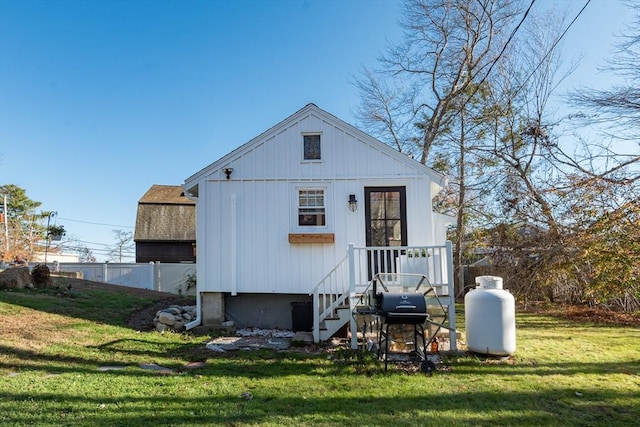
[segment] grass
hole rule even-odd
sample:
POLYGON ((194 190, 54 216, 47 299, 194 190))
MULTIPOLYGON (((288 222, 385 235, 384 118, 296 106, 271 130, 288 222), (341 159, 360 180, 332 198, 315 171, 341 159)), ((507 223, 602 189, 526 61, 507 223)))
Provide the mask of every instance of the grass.
POLYGON ((250 426, 315 426, 488 425, 537 426, 637 425, 640 414, 640 328, 606 326, 525 313, 517 313, 517 354, 509 360, 488 360, 472 356, 444 358, 443 368, 430 377, 420 373, 409 374, 391 365, 387 374, 373 357, 343 350, 313 355, 294 351, 277 353, 266 350, 219 354, 203 348, 208 338, 169 333, 137 332, 124 326, 126 317, 134 310, 152 301, 123 294, 84 290, 63 298, 48 292, 24 291, 0 292, 0 424, 16 426, 30 425, 145 426, 195 425, 250 426), (139 365, 153 363, 172 369, 172 373, 141 369, 139 365), (187 363, 207 360, 205 366, 189 370, 187 363), (239 395, 249 391, 254 399, 245 401, 239 395), (103 366, 119 366, 120 370, 100 371, 103 366))

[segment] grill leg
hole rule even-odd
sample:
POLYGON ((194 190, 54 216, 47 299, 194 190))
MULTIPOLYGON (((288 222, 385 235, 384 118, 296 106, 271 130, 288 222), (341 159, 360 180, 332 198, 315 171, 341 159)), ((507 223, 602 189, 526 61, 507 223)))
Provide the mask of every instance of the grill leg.
POLYGON ((389 344, 389 325, 387 322, 385 332, 386 337, 385 342, 385 374, 387 371, 388 362, 389 344))
POLYGON ((386 374, 388 364, 389 342, 389 323, 381 323, 379 328, 378 349, 378 357, 380 357, 382 351, 384 351, 384 360, 385 372, 386 374), (384 350, 382 345, 384 339, 384 350))
POLYGON ((384 336, 383 325, 381 322, 378 329, 378 351, 377 349, 378 359, 381 355, 382 350, 383 352, 382 343, 384 336))
POLYGON ((416 351, 418 351, 418 343, 417 339, 418 335, 421 338, 422 342, 422 359, 426 358, 427 348, 427 344, 425 336, 424 328, 422 324, 416 324, 415 327, 415 334, 414 343, 416 351), (418 327, 420 330, 420 332, 418 332, 418 327))

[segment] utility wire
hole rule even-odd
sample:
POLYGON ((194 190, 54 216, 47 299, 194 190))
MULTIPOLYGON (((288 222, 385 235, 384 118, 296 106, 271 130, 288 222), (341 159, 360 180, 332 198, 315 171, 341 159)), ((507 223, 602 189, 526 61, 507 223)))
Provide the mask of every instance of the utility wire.
POLYGON ((112 244, 108 244, 97 242, 93 242, 76 239, 69 239, 72 241, 81 243, 85 244, 98 245, 108 246, 112 244))
POLYGON ((519 22, 513 30, 497 57, 493 60, 488 70, 481 80, 476 86, 473 92, 469 97, 465 103, 465 104, 470 101, 482 85, 489 75, 494 67, 500 59, 506 50, 508 46, 524 22, 532 8, 536 0, 532 0, 519 22))
MULTIPOLYGON (((527 82, 543 64, 546 59, 553 51, 564 37, 589 4, 590 4, 591 0, 587 0, 585 4, 561 34, 552 45, 539 62, 525 79, 515 92, 514 96, 518 94, 523 89, 527 82)), ((488 77, 495 65, 505 52, 507 47, 523 23, 530 11, 536 0, 532 0, 520 21, 514 29, 499 54, 494 60, 486 73, 481 80, 475 87, 471 95, 469 96, 464 104, 470 101, 488 77)))
POLYGON ((556 47, 576 21, 581 15, 588 5, 590 4, 591 0, 587 0, 585 4, 553 44, 537 65, 526 78, 523 82, 514 93, 514 96, 518 94, 523 88, 527 82, 535 73, 542 65, 546 59, 556 47))
POLYGON ((72 219, 59 217, 58 219, 68 221, 81 223, 94 225, 105 226, 115 227, 130 228, 134 228, 134 226, 122 225, 111 224, 101 223, 92 222, 72 219))

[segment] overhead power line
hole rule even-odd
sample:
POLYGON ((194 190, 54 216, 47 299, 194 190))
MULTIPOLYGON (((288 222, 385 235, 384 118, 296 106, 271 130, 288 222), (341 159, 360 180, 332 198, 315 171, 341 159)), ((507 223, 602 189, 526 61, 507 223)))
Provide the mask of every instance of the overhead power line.
POLYGON ((481 80, 468 100, 470 100, 474 96, 478 89, 482 85, 489 75, 494 67, 503 55, 507 48, 510 43, 524 22, 532 8, 536 0, 532 0, 519 22, 513 30, 504 45, 502 49, 496 58, 492 62, 489 68, 486 73, 481 80))
MULTIPOLYGON (((590 4, 591 0, 587 0, 584 5, 561 34, 555 41, 539 62, 524 80, 514 94, 518 94, 523 88, 527 82, 543 64, 546 59, 553 51, 564 37, 589 4, 590 4)), ((476 93, 487 78, 496 64, 500 59, 504 53, 507 47, 512 40, 531 10, 536 0, 532 0, 523 16, 512 32, 499 54, 492 62, 487 72, 480 81, 478 85, 475 86, 474 90, 467 100, 467 102, 471 100, 476 93)))
POLYGON ((93 222, 78 220, 66 218, 58 217, 59 220, 69 221, 74 222, 87 224, 103 226, 115 227, 128 228, 134 228, 134 226, 126 225, 122 225, 110 224, 93 222))
MULTIPOLYGON (((524 22, 532 8, 536 0, 531 0, 530 4, 525 11, 522 17, 516 26, 512 31, 509 37, 503 46, 499 54, 492 61, 487 71, 481 79, 479 83, 475 86, 472 92, 466 99, 463 105, 467 106, 465 105, 473 98, 490 74, 494 67, 502 57, 508 46, 513 39, 520 28, 524 22)), ((459 111, 456 111, 454 115, 458 115, 459 111)))
POLYGON ((589 4, 590 4, 591 0, 587 0, 584 5, 565 29, 557 39, 552 45, 537 65, 525 79, 515 93, 517 95, 527 82, 542 65, 546 59, 556 47, 559 43, 565 36, 568 31, 573 25, 583 12, 589 4))

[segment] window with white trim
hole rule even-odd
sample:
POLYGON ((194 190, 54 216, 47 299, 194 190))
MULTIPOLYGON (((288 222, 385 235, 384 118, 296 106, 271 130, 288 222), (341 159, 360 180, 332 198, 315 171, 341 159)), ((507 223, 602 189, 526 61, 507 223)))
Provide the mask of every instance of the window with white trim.
POLYGON ((321 134, 307 134, 303 136, 303 160, 321 160, 321 134))
POLYGON ((326 227, 325 189, 298 189, 298 227, 326 227))

